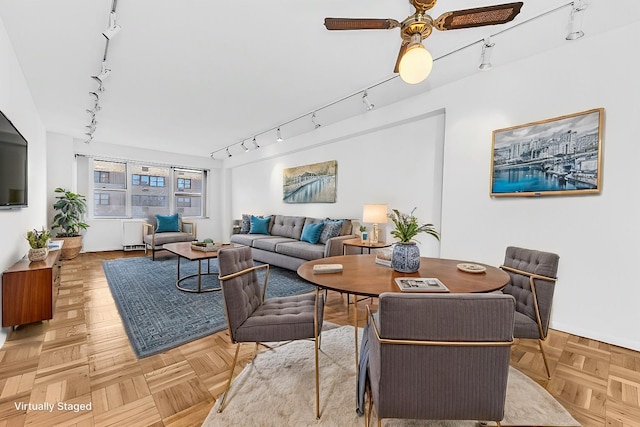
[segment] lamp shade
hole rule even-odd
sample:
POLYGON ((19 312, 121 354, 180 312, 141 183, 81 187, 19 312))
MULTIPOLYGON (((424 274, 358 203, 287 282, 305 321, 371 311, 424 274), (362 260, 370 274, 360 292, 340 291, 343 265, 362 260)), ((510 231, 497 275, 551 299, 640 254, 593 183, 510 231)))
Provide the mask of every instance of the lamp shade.
POLYGON ((399 64, 399 74, 403 81, 410 84, 415 84, 419 83, 427 78, 431 71, 433 66, 433 60, 431 55, 427 49, 420 43, 409 45, 406 51, 402 57, 399 64))
POLYGON ((363 212, 363 222, 368 223, 372 223, 379 224, 387 222, 387 204, 370 204, 364 205, 363 212))

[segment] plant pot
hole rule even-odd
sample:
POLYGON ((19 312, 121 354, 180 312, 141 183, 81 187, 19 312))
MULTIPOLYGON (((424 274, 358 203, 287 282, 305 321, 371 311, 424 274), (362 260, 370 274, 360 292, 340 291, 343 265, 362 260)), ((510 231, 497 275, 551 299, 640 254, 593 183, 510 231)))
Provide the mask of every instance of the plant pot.
POLYGON ((76 258, 79 254, 82 248, 83 244, 83 235, 68 237, 56 237, 56 240, 64 240, 61 250, 60 260, 70 260, 76 258))
POLYGON ((33 248, 29 249, 28 255, 28 259, 32 262, 36 262, 45 260, 47 258, 49 250, 47 247, 43 247, 45 248, 33 248))
POLYGON ((393 249, 391 261, 391 265, 394 270, 404 273, 413 273, 418 271, 420 266, 420 252, 418 247, 413 241, 408 243, 397 243, 393 249))
POLYGON ((362 243, 366 243, 368 238, 368 233, 366 232, 362 232, 361 235, 361 239, 362 243))

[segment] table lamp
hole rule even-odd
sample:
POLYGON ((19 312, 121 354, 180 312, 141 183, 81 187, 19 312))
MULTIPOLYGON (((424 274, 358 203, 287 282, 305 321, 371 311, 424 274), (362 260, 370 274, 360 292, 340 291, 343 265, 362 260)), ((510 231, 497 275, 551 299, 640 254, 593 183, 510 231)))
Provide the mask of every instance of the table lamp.
POLYGON ((363 212, 363 222, 368 223, 372 223, 372 231, 370 239, 370 244, 377 244, 379 239, 379 235, 378 224, 387 222, 387 204, 370 204, 364 205, 363 212))

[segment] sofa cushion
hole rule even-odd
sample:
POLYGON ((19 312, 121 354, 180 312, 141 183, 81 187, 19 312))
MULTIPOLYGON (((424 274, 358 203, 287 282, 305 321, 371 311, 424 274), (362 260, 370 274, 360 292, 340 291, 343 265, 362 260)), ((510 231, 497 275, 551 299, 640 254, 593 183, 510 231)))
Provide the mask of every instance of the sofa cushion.
POLYGON ((344 221, 340 220, 332 220, 327 218, 323 223, 324 225, 322 232, 319 239, 319 243, 325 244, 331 238, 339 236, 343 225, 344 221))
POLYGON ((158 215, 160 214, 155 215, 157 223, 156 233, 171 232, 180 232, 178 215, 177 213, 172 215, 158 215))
MULTIPOLYGON (((155 234, 155 243, 156 247, 168 243, 184 242, 188 242, 194 240, 194 236, 189 233, 181 232, 164 232, 155 234)), ((150 245, 152 244, 152 235, 144 235, 144 242, 150 245)))
POLYGON ((266 235, 270 234, 269 231, 269 225, 271 217, 260 218, 252 215, 250 219, 250 227, 249 234, 262 234, 266 235))
POLYGON ((276 252, 285 255, 310 260, 320 259, 324 257, 325 245, 319 244, 312 244, 307 242, 297 241, 299 242, 281 243, 276 246, 276 252))
POLYGON ((230 242, 244 245, 252 247, 256 241, 264 239, 269 239, 274 238, 274 236, 257 234, 235 234, 230 236, 230 242))
POLYGON ((303 227, 301 238, 300 240, 303 241, 314 244, 317 244, 319 240, 324 227, 324 223, 317 223, 315 224, 308 224, 303 227))
POLYGON ((252 247, 269 251, 274 252, 276 251, 276 246, 281 243, 296 242, 296 240, 291 238, 276 236, 269 236, 270 238, 255 239, 252 243, 252 247))
POLYGON ((305 223, 305 217, 290 216, 280 215, 276 215, 271 228, 271 234, 279 236, 292 238, 298 240, 300 240, 304 223, 305 223))

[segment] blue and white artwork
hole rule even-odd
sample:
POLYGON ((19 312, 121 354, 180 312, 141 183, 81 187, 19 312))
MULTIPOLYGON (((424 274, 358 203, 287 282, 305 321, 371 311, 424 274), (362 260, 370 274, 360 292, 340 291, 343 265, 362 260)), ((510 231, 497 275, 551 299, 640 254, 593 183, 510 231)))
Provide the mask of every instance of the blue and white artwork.
POLYGON ((336 203, 336 185, 337 161, 333 160, 324 162, 289 168, 283 170, 283 201, 286 203, 336 203))
POLYGON ((595 193, 600 192, 601 174, 601 137, 604 109, 596 109, 552 119, 494 131, 493 135, 491 196, 532 196, 595 193))

